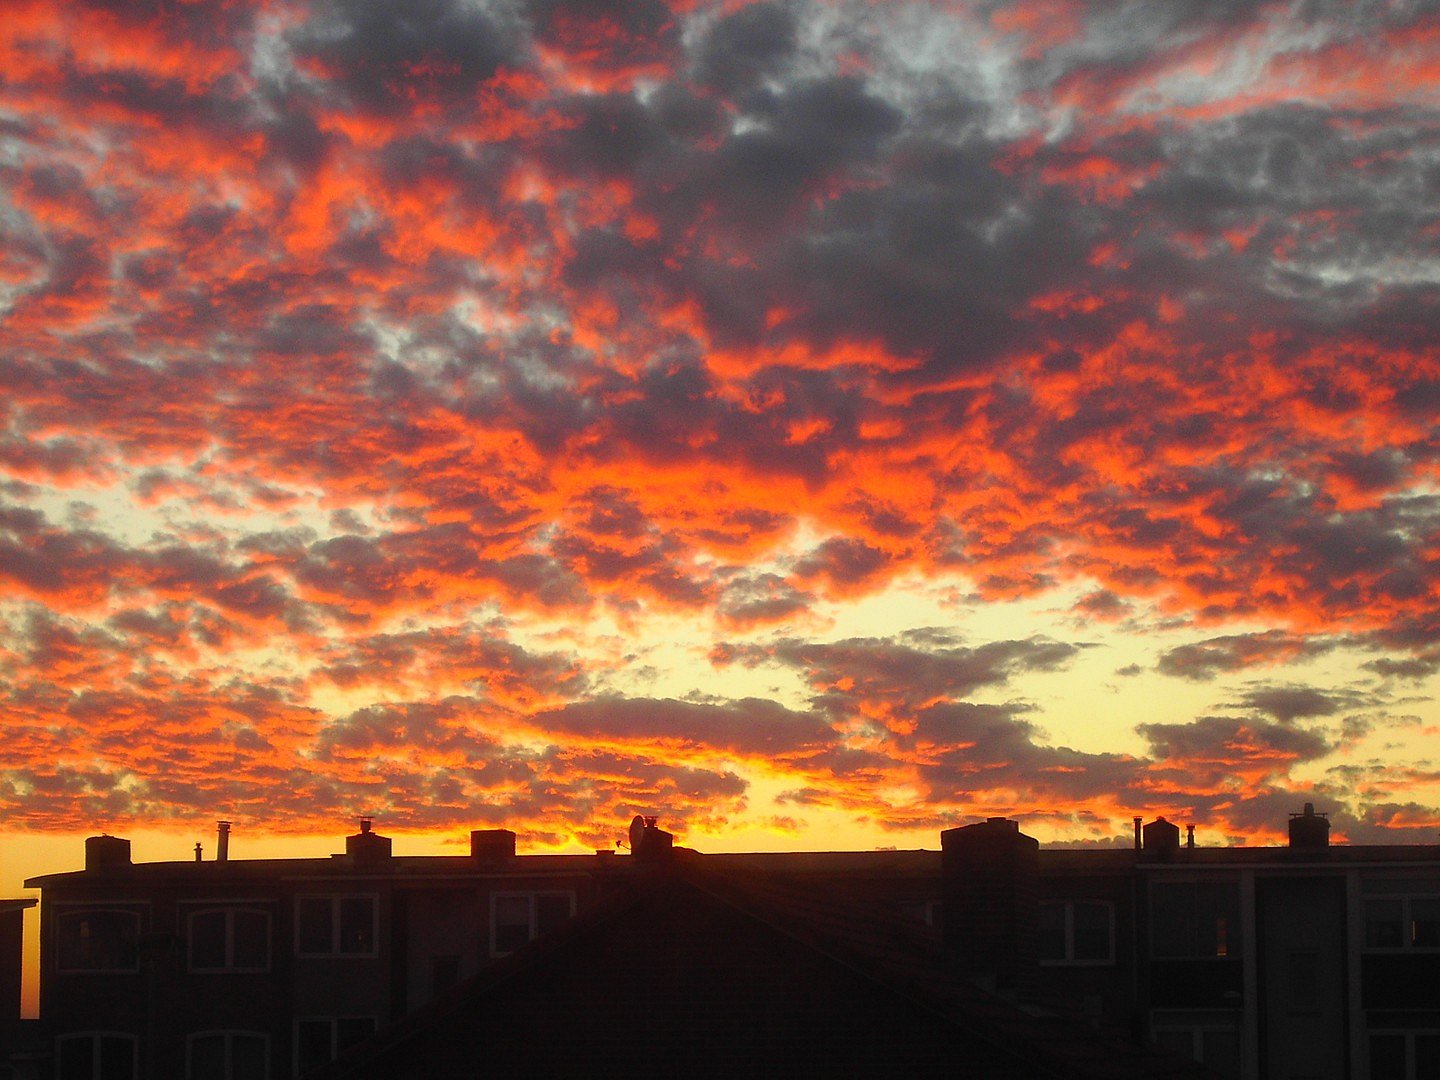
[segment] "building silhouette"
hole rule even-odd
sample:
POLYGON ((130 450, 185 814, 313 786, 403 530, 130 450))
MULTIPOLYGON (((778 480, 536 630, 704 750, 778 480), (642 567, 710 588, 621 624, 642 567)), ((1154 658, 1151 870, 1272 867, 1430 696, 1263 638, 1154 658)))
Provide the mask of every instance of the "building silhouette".
MULTIPOLYGON (((213 861, 134 864, 123 837, 87 839, 85 869, 27 881, 42 890, 40 1019, 19 1023, 12 1000, 0 1036, 15 1080, 325 1077, 329 1080, 489 1075, 630 1076, 812 1075, 1319 1078, 1440 1078, 1440 846, 1330 845, 1327 818, 1309 806, 1291 818, 1288 847, 1207 848, 1163 818, 1136 827, 1133 847, 1044 848, 1003 817, 942 832, 940 851, 703 854, 679 848, 653 818, 632 822, 629 854, 521 855, 509 830, 474 831, 468 856, 399 856, 367 819, 330 858, 231 860, 225 822, 213 861)), ((18 986, 20 901, 0 901, 0 956, 7 986, 18 986)))

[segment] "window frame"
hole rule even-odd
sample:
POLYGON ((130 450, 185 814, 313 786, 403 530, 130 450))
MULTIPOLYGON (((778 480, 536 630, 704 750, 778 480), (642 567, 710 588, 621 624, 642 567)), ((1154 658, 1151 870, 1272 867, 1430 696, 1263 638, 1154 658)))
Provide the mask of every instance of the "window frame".
POLYGON ((489 915, 488 954, 492 959, 510 955, 524 946, 519 946, 515 949, 501 951, 497 947, 497 921, 499 900, 523 898, 528 900, 528 935, 525 944, 532 942, 539 936, 538 919, 538 901, 540 897, 558 896, 567 898, 569 902, 567 920, 574 918, 577 908, 576 892, 572 889, 547 889, 494 891, 490 894, 489 915))
MULTIPOLYGON (((1243 936, 1243 916, 1244 902, 1238 880, 1226 878, 1218 879, 1188 878, 1176 880, 1151 881, 1147 890, 1147 921, 1146 940, 1148 961, 1192 961, 1208 962, 1243 961, 1249 946, 1243 936), (1216 925, 1224 924, 1224 951, 1204 951, 1174 952, 1158 947, 1164 933, 1158 913, 1157 895, 1168 889, 1186 888, 1197 891, 1201 889, 1227 892, 1227 916, 1218 920, 1216 925)), ((1190 929, 1199 931, 1201 924, 1197 921, 1190 929)), ((1217 932, 1217 946, 1221 943, 1217 932)))
MULTIPOLYGON (((300 1033, 301 1025, 323 1023, 328 1025, 329 1033, 329 1055, 325 1064, 334 1061, 342 1051, 338 1046, 338 1032, 340 1023, 344 1021, 367 1021, 371 1028, 365 1039, 373 1036, 379 1029, 379 1019, 376 1015, 360 1014, 331 1016, 297 1016, 292 1023, 292 1071, 295 1076, 301 1076, 300 1043, 300 1033)), ((347 1044, 347 1048, 358 1043, 347 1044)))
POLYGON ((272 1070, 270 1035, 266 1032, 240 1029, 207 1029, 190 1033, 186 1036, 185 1049, 185 1072, 186 1080, 230 1080, 233 1072, 233 1040, 236 1036, 259 1039, 263 1045, 264 1080, 269 1080, 272 1070), (196 1039, 220 1036, 224 1038, 224 1057, 225 1077, 196 1077, 194 1073, 193 1058, 193 1046, 196 1039))
POLYGON ((193 974, 265 974, 271 971, 273 964, 273 932, 274 921, 269 910, 243 904, 198 904, 185 913, 187 972, 193 974), (226 965, 221 967, 202 967, 195 964, 193 952, 194 932, 193 927, 195 918, 223 913, 225 917, 225 941, 226 965), (239 966, 234 962, 235 948, 235 915, 240 913, 258 915, 265 919, 265 959, 262 967, 239 966))
MULTIPOLYGON (((55 1038, 55 1069, 58 1076, 62 1063, 62 1044, 69 1042, 77 1042, 83 1039, 91 1041, 93 1048, 100 1039, 119 1039, 130 1043, 132 1067, 132 1077, 139 1078, 139 1037, 132 1033, 113 1030, 92 1029, 66 1033, 55 1038)), ((104 1080, 99 1075, 101 1056, 92 1049, 92 1080, 104 1080)))
POLYGON ((295 896, 293 937, 295 957, 305 959, 361 960, 378 958, 380 952, 379 895, 375 893, 324 893, 320 894, 303 894, 295 896), (369 902, 371 925, 370 936, 371 944, 369 951, 342 951, 341 946, 342 922, 340 914, 342 901, 364 900, 369 902), (309 952, 302 949, 300 912, 303 903, 328 900, 330 907, 330 950, 321 952, 309 952))
POLYGON ((1039 958, 1039 964, 1046 967, 1109 967, 1117 964, 1116 906, 1114 900, 1081 897, 1060 899, 1040 899, 1039 907, 1056 906, 1064 908, 1064 956, 1060 958, 1039 958), (1107 921, 1108 950, 1105 958, 1075 958, 1075 906, 1081 904, 1094 906, 1104 909, 1107 921))
POLYGON ((137 907, 112 904, 108 905, 97 905, 77 903, 57 908, 53 918, 52 929, 54 949, 54 969, 57 974, 72 975, 92 975, 135 974, 140 971, 140 956, 139 941, 143 932, 142 927, 144 921, 141 910, 137 907), (133 920, 135 960, 129 967, 64 967, 63 925, 66 920, 97 914, 112 914, 125 916, 133 920))
POLYGON ((1408 893, 1368 893, 1362 897, 1362 917, 1365 939, 1362 947, 1364 952, 1380 954, 1403 954, 1408 953, 1435 954, 1440 953, 1440 942, 1428 945, 1418 945, 1413 942, 1415 922, 1412 905, 1414 901, 1425 901, 1440 905, 1440 894, 1421 892, 1408 893), (1369 945, 1369 930, 1370 926, 1369 909, 1372 903, 1398 902, 1401 906, 1401 939, 1398 945, 1369 945))
POLYGON ((1416 1037, 1425 1037, 1440 1038, 1440 1028, 1420 1028, 1372 1027, 1365 1030, 1365 1049, 1367 1069, 1373 1062, 1373 1053, 1371 1041, 1375 1036, 1390 1038, 1403 1038, 1405 1050, 1405 1077, 1409 1080, 1424 1080, 1418 1076, 1418 1065, 1416 1059, 1416 1037))

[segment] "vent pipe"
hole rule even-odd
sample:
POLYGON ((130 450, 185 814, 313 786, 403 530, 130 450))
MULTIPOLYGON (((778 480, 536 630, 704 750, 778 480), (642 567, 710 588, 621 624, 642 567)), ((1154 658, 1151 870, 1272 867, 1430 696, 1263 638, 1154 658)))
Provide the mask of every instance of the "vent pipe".
POLYGON ((1139 852, 1142 848, 1142 816, 1137 815, 1133 818, 1134 836, 1134 849, 1139 852))
POLYGON ((223 864, 228 862, 229 839, 231 826, 231 822, 226 820, 217 821, 217 840, 216 863, 223 864))
POLYGON ((1186 849, 1194 849, 1195 845, 1195 824, 1187 824, 1186 829, 1186 849))

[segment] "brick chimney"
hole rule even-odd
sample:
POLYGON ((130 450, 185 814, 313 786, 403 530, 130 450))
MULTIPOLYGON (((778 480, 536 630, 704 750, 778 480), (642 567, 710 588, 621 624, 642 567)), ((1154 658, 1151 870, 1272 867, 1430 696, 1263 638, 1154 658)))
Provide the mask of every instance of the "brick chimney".
POLYGON ((370 864, 390 859, 392 853, 392 840, 372 831, 372 818, 362 816, 359 820, 359 832, 346 837, 346 855, 352 857, 357 864, 370 864))
POLYGON ((1313 803, 1306 802, 1300 814, 1291 814, 1289 820, 1289 844, 1290 848, 1309 849, 1323 849, 1329 847, 1329 828, 1328 815, 1316 812, 1313 803))
POLYGON ((1020 833, 1018 822, 994 816, 982 823, 946 830, 941 833, 944 941, 962 972, 976 982, 1004 993, 1025 993, 1033 989, 1038 973, 1037 949, 1038 901, 1038 840, 1020 833))
POLYGON ((128 839, 106 835, 87 837, 85 844, 85 870, 103 869, 131 865, 131 843, 128 839))
POLYGON ((629 841, 632 855, 644 859, 662 859, 672 854, 674 835, 657 827, 657 817, 637 815, 632 820, 629 829, 629 841))

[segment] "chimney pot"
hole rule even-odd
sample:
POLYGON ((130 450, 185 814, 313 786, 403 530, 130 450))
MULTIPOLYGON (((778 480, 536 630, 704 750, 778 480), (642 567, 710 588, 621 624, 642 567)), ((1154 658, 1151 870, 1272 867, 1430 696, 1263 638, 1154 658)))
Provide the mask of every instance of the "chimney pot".
POLYGON ((223 820, 217 822, 217 842, 216 863, 223 864, 228 862, 229 837, 231 828, 231 822, 223 820))

